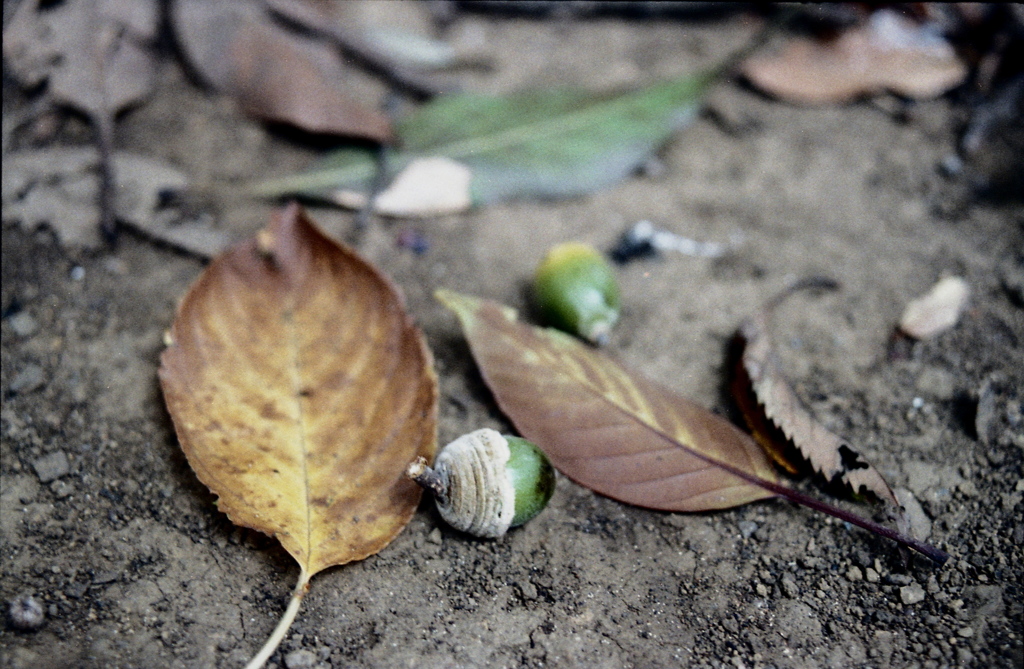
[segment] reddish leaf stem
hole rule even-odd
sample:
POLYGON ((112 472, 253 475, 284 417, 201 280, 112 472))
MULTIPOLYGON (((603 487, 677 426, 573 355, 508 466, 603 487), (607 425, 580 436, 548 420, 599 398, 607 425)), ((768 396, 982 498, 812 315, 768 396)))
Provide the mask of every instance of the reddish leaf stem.
POLYGON ((941 566, 950 558, 949 554, 937 548, 870 520, 849 512, 783 485, 775 483, 745 472, 726 463, 705 457, 695 451, 691 451, 698 457, 742 479, 771 491, 788 500, 834 517, 890 539, 922 554, 941 566))

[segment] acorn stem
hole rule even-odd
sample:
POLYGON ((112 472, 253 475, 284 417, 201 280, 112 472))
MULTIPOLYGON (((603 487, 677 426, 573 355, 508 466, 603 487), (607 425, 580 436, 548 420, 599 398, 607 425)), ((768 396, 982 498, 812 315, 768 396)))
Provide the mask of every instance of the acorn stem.
POLYGON ((438 501, 446 503, 447 499, 448 487, 446 483, 437 472, 427 465, 426 459, 421 456, 412 462, 408 467, 406 473, 408 477, 412 479, 418 484, 432 493, 438 501))

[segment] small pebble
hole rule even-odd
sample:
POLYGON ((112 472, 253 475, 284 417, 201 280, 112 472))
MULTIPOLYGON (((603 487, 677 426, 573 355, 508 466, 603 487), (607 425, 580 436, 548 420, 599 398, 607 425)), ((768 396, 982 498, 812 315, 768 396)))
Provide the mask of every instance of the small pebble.
POLYGON ((757 530, 759 526, 756 522, 748 520, 743 520, 738 523, 738 528, 743 538, 746 539, 750 538, 757 530))
POLYGON ((880 579, 879 573, 873 568, 870 567, 865 570, 865 579, 870 583, 877 583, 880 579))
POLYGON ((36 364, 29 364, 12 380, 8 390, 13 393, 29 393, 39 388, 45 384, 45 376, 42 367, 36 364))
POLYGON ((974 636, 974 632, 973 628, 969 627, 965 627, 957 630, 957 635, 963 638, 970 638, 974 636))
POLYGON ((83 281, 86 275, 86 271, 84 267, 76 266, 71 269, 70 274, 71 280, 76 281, 83 281))
POLYGON ((846 578, 850 581, 854 582, 863 580, 864 577, 862 571, 859 567, 855 566, 851 566, 846 574, 846 578))
POLYGON ((313 652, 305 649, 300 649, 292 651, 285 655, 284 661, 287 669, 313 669, 317 664, 317 657, 313 652))
POLYGON ((909 575, 903 574, 890 574, 885 578, 885 582, 890 585, 905 586, 910 584, 914 581, 909 575))
POLYGON ((57 451, 41 457, 33 461, 33 467, 39 479, 42 483, 48 483, 68 474, 70 470, 70 465, 66 454, 62 451, 57 451))
POLYGON ((912 605, 923 601, 925 597, 925 591, 919 584, 913 583, 913 584, 901 587, 899 591, 901 600, 906 605, 912 605))
POLYGON ((8 607, 8 618, 11 626, 22 631, 33 631, 41 628, 45 620, 45 614, 39 601, 30 595, 26 595, 11 600, 8 607))
POLYGON ((8 322, 11 328, 16 335, 23 338, 29 337, 37 331, 38 327, 37 321, 27 311, 21 311, 11 316, 8 322))
POLYGON ((56 480, 51 483, 50 488, 57 499, 63 499, 73 494, 75 488, 69 483, 62 480, 56 480))
POLYGON ((796 598, 799 594, 799 590, 797 585, 790 575, 786 574, 782 579, 780 585, 783 592, 788 598, 796 598))

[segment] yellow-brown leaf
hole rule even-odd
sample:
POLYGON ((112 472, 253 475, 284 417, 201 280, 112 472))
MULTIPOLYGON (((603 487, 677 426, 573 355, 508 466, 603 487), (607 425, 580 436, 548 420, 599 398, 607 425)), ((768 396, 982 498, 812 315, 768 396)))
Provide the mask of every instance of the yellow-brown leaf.
POLYGON ((423 337, 407 316, 398 292, 385 277, 357 254, 321 235, 296 204, 288 206, 256 238, 240 244, 215 259, 183 299, 170 334, 172 342, 162 355, 159 379, 182 447, 197 476, 219 497, 218 506, 236 523, 273 535, 300 564, 306 578, 327 567, 367 557, 385 547, 405 526, 418 504, 420 489, 403 475, 406 465, 417 456, 432 457, 436 446, 436 378, 423 337))

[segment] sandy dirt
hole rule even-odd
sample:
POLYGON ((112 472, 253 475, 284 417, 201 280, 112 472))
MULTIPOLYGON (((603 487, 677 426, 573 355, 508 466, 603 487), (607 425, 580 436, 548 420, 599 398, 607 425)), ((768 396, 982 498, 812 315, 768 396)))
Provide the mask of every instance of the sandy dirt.
MULTIPOLYGON (((316 575, 294 627, 268 667, 1021 667, 1024 569, 1024 222, 1020 203, 965 196, 937 167, 955 149, 957 115, 945 99, 904 106, 893 99, 808 110, 768 99, 733 81, 716 88, 704 113, 659 155, 661 167, 593 196, 555 203, 521 202, 419 223, 378 220, 356 232, 349 213, 314 207, 312 217, 395 278, 434 352, 440 376, 440 443, 482 426, 511 430, 480 378, 454 318, 430 296, 439 286, 464 290, 527 310, 526 283, 548 245, 576 239, 609 249, 624 229, 642 219, 698 240, 737 243, 734 252, 717 260, 670 254, 620 267, 625 312, 607 350, 635 369, 736 420, 726 389, 728 344, 740 321, 794 278, 826 274, 842 283, 838 292, 794 296, 783 308, 773 330, 796 390, 823 422, 859 448, 901 493, 918 535, 954 555, 941 569, 917 557, 904 569, 890 542, 783 501, 767 501, 720 513, 676 514, 637 509, 596 495, 560 476, 552 503, 536 520, 496 541, 476 540, 445 527, 427 502, 393 543, 373 558, 316 575), (895 360, 888 355, 893 327, 907 303, 945 275, 963 276, 972 288, 970 308, 955 328, 931 341, 904 344, 895 360), (430 250, 418 256, 395 241, 407 229, 425 234, 430 250)), ((159 353, 177 301, 203 269, 204 262, 128 231, 113 250, 86 252, 62 247, 47 229, 31 231, 3 222, 2 445, 0 460, 0 601, 31 595, 42 605, 46 622, 35 632, 0 626, 2 667, 240 667, 262 645, 282 611, 299 569, 274 540, 232 526, 191 471, 177 443, 155 378, 159 353)), ((496 92, 564 83, 599 88, 641 84, 710 65, 751 34, 743 21, 631 23, 615 19, 546 22, 469 15, 450 27, 451 40, 484 44, 496 59, 493 71, 464 73, 463 85, 496 92)), ((156 97, 118 123, 117 147, 161 158, 185 171, 206 196, 196 205, 239 239, 267 222, 272 204, 247 200, 238 193, 244 180, 292 171, 313 159, 316 150, 272 133, 189 81, 175 62, 167 61, 156 97)), ((48 143, 82 143, 89 134, 83 122, 65 118, 48 143)), ((4 115, 28 103, 4 81, 4 115)), ((378 99, 384 87, 360 78, 353 86, 378 99)), ((827 497, 812 481, 800 487, 827 497)), ((840 502, 870 516, 873 508, 840 502)))

